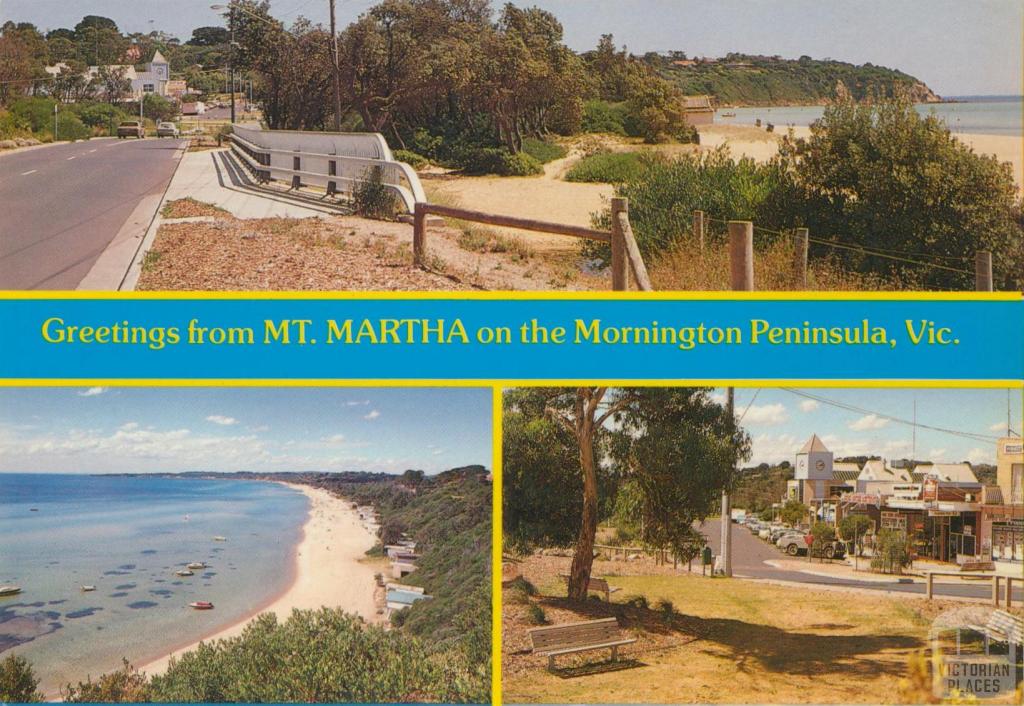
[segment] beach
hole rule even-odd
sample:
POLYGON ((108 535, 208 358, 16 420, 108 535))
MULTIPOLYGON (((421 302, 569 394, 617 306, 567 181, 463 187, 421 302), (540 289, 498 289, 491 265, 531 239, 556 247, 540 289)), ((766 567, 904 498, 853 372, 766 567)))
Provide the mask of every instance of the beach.
MULTIPOLYGON (((738 124, 715 124, 699 128, 702 149, 713 149, 726 144, 734 157, 748 157, 760 162, 767 161, 776 155, 780 141, 790 129, 796 138, 806 138, 810 136, 810 128, 805 126, 777 126, 775 132, 769 133, 763 128, 738 124)), ((956 132, 954 137, 973 149, 978 154, 995 156, 1000 162, 1012 163, 1014 178, 1019 192, 1024 194, 1024 137, 1017 135, 970 133, 956 132)))
POLYGON ((323 490, 302 485, 281 483, 306 495, 310 504, 308 517, 303 527, 302 537, 295 550, 293 581, 284 591, 236 622, 187 645, 181 646, 160 657, 136 666, 147 674, 160 674, 167 670, 170 659, 195 648, 199 643, 240 635, 251 619, 260 613, 274 612, 282 622, 296 609, 317 609, 325 606, 336 607, 361 616, 369 623, 377 618, 374 597, 374 567, 364 562, 365 552, 373 547, 377 540, 362 524, 348 502, 323 490))

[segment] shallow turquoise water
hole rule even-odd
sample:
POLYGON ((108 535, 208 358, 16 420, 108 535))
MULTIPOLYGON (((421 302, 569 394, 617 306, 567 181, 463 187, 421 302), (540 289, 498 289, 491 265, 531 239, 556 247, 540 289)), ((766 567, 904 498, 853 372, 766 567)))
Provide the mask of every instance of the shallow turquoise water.
POLYGON ((293 553, 309 508, 303 494, 275 483, 170 478, 39 474, 0 474, 0 584, 21 585, 22 594, 0 599, 0 655, 13 651, 31 660, 46 690, 118 667, 123 656, 138 665, 236 621, 282 591, 291 581, 293 553), (186 578, 173 574, 189 562, 204 562, 209 566, 186 578), (187 603, 204 599, 216 604, 213 611, 194 611, 187 603), (95 592, 81 592, 81 585, 96 585, 95 592), (227 537, 225 543, 212 540, 215 535, 227 537))

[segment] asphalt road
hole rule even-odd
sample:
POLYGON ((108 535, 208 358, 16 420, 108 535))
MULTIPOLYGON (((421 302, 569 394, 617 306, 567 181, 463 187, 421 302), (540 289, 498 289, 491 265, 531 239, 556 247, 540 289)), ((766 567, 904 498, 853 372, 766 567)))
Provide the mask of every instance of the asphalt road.
MULTIPOLYGON (((925 595, 926 589, 924 582, 910 583, 901 583, 897 580, 887 581, 864 581, 811 574, 799 571, 776 568, 764 562, 772 560, 790 559, 775 547, 754 535, 744 526, 733 524, 732 540, 733 546, 733 572, 734 576, 802 583, 812 585, 829 585, 871 590, 890 591, 925 595)), ((991 599, 991 582, 980 582, 976 585, 942 583, 940 578, 934 585, 935 595, 991 599)), ((718 519, 709 519, 698 529, 706 536, 714 554, 719 555, 720 539, 720 525, 718 519)), ((1014 599, 1017 606, 1024 598, 1024 590, 1015 587, 1014 599)), ((813 571, 818 565, 818 558, 808 564, 808 570, 813 571)), ((806 562, 806 554, 799 558, 806 562)))
POLYGON ((158 139, 140 140, 95 140, 42 147, 0 156, 0 289, 75 289, 142 200, 148 196, 162 194, 174 172, 184 140, 158 139))

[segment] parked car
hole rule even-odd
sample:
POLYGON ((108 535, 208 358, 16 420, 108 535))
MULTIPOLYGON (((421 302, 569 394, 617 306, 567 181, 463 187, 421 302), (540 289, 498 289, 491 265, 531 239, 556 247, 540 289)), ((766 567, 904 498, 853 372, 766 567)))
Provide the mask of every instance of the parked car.
POLYGON ((166 137, 179 138, 179 128, 172 122, 162 122, 158 124, 156 132, 158 138, 166 137))
POLYGON ((771 535, 771 529, 766 526, 761 528, 758 532, 758 536, 762 539, 768 540, 771 535))
POLYGON ((777 543, 782 536, 794 532, 791 528, 780 527, 776 527, 771 529, 770 541, 773 543, 777 543))
MULTIPOLYGON (((796 556, 806 554, 808 550, 806 539, 807 535, 800 533, 792 533, 781 537, 778 543, 779 548, 790 556, 796 556)), ((814 549, 813 556, 831 559, 835 558, 840 559, 845 556, 845 549, 841 541, 833 541, 827 543, 819 549, 814 549)))
POLYGON ((120 139, 131 137, 139 138, 140 139, 145 137, 145 130, 143 124, 139 121, 122 121, 117 128, 117 137, 120 139))

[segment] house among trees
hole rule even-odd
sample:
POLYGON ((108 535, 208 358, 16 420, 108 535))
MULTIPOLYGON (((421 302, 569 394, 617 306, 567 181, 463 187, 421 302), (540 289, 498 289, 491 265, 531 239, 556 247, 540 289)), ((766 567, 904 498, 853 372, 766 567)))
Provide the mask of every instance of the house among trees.
MULTIPOLYGON (((124 96, 117 96, 137 100, 145 94, 154 94, 164 97, 175 97, 173 93, 178 93, 177 97, 189 91, 184 81, 170 81, 170 64, 160 51, 156 50, 151 60, 142 71, 137 71, 133 64, 117 64, 98 66, 88 66, 83 75, 87 81, 105 85, 112 82, 124 82, 124 96)), ((61 62, 44 68, 47 74, 56 77, 71 71, 72 67, 68 63, 61 62)))
POLYGON ((713 124, 715 111, 711 103, 710 96, 704 95, 700 96, 684 96, 682 100, 683 104, 683 110, 686 120, 691 126, 708 125, 713 124))

